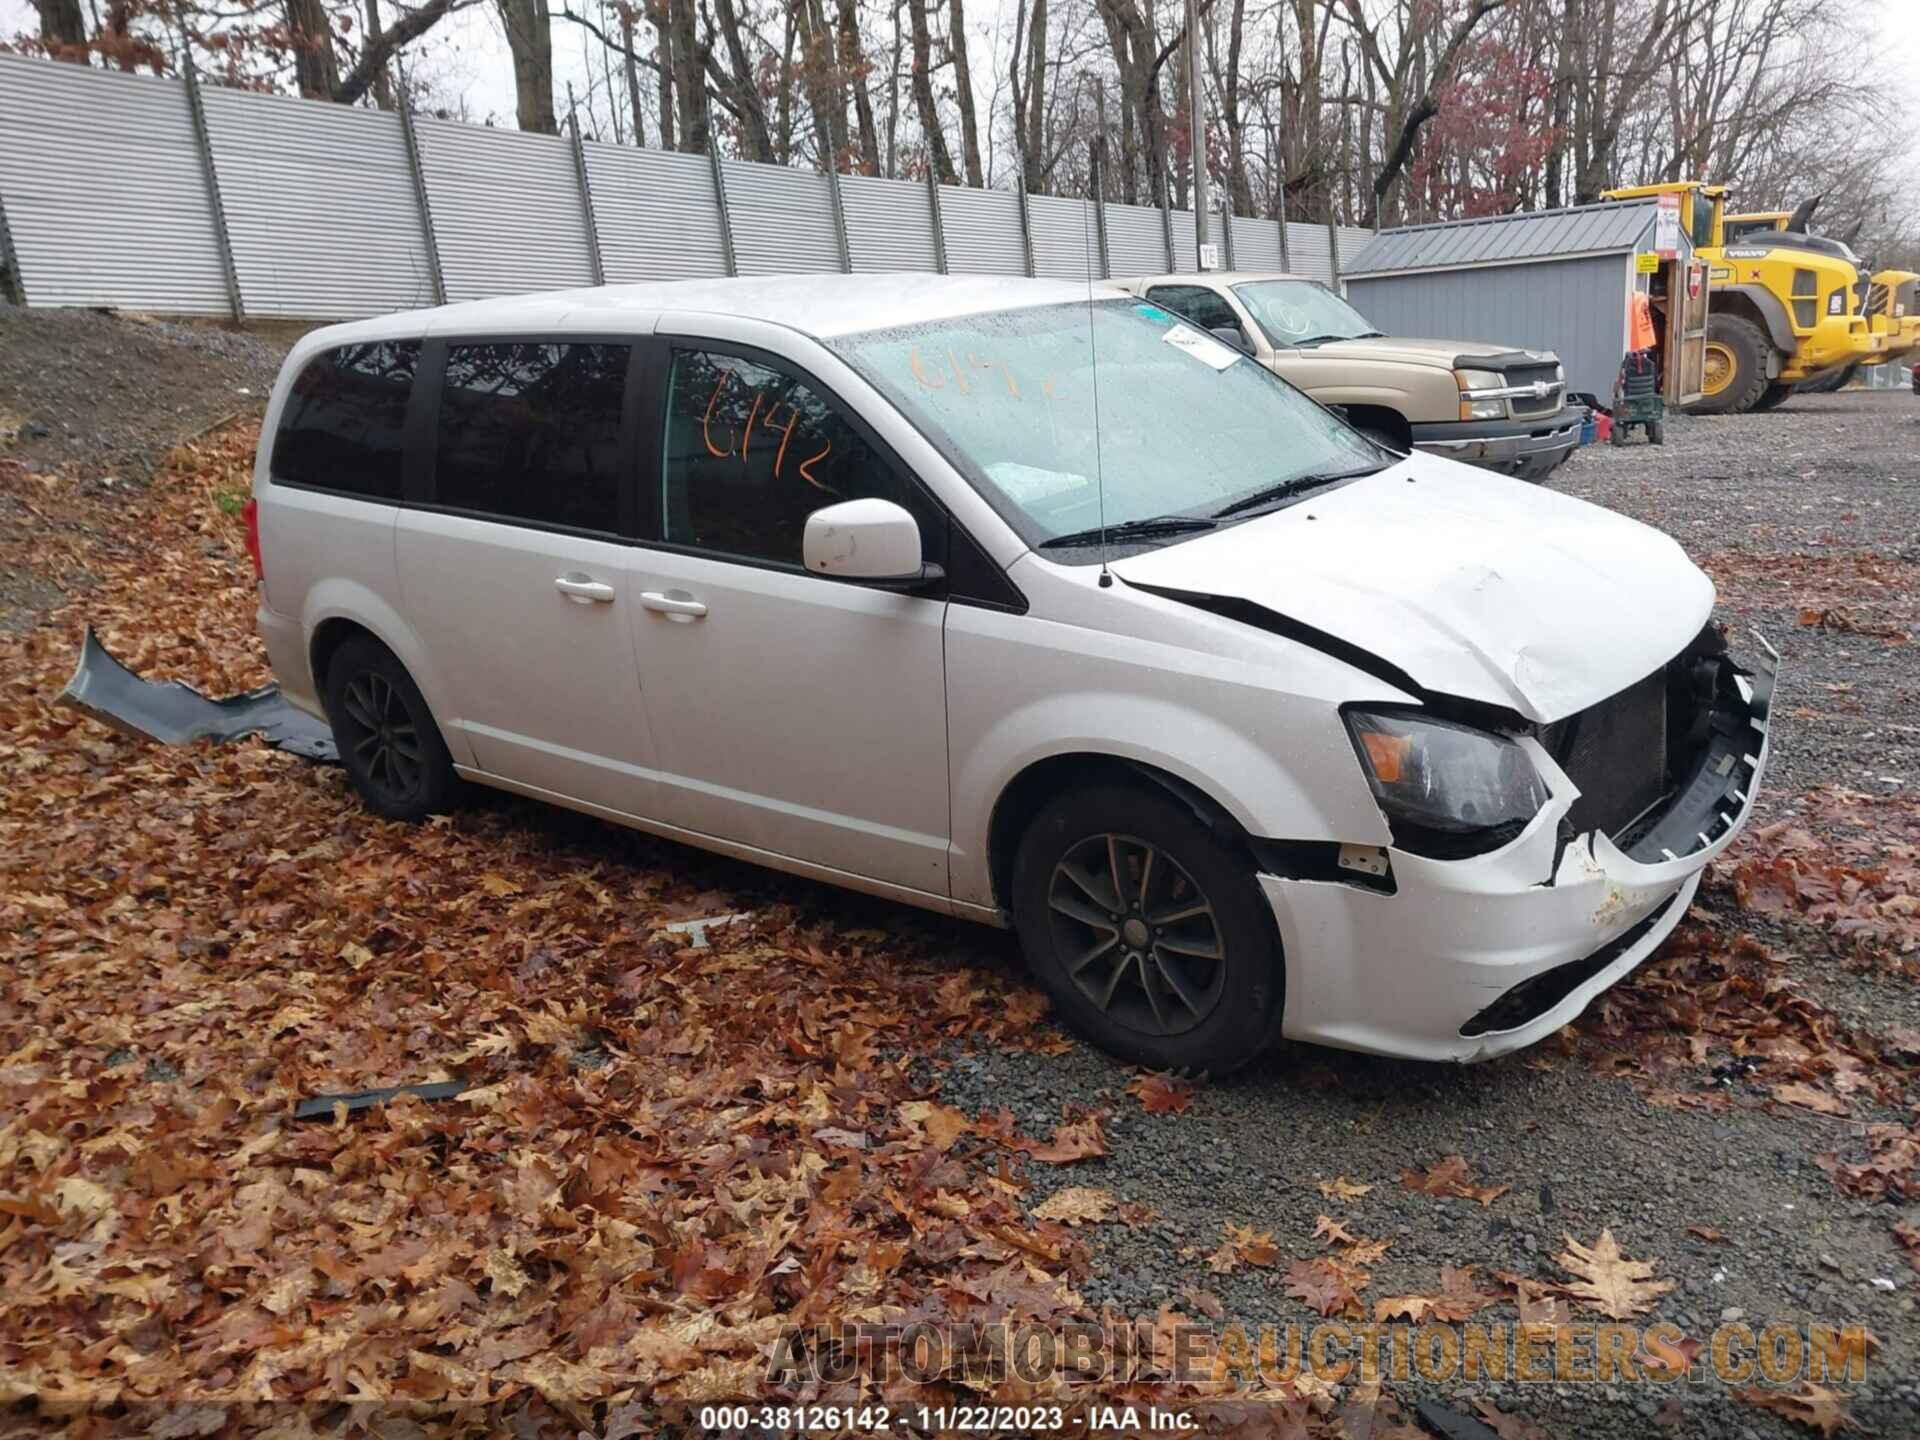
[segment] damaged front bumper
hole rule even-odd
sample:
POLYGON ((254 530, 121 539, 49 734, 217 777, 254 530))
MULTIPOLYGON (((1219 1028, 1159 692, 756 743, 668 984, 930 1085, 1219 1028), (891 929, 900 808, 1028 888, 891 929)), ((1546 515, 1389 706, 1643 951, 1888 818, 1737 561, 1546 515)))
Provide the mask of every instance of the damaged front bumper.
POLYGON ((1536 739, 1522 739, 1553 798, 1514 841, 1491 853, 1453 861, 1388 849, 1392 886, 1261 874, 1258 881, 1276 916, 1286 965, 1285 1037, 1405 1058, 1474 1062, 1521 1050, 1575 1019, 1595 997, 1642 963, 1682 919, 1708 865, 1747 823, 1769 753, 1769 718, 1777 660, 1771 648, 1755 675, 1736 674, 1732 694, 1714 705, 1714 732, 1675 791, 1620 844, 1601 831, 1569 835, 1564 823, 1579 790, 1536 739))

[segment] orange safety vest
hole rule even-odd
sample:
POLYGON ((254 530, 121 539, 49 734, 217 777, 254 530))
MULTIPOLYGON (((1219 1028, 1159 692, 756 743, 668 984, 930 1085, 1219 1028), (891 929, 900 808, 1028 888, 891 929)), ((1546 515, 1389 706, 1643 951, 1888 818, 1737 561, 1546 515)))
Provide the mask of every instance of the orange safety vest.
POLYGON ((1629 349, 1635 351, 1655 349, 1656 342, 1650 297, 1646 292, 1636 290, 1631 297, 1630 308, 1629 349))

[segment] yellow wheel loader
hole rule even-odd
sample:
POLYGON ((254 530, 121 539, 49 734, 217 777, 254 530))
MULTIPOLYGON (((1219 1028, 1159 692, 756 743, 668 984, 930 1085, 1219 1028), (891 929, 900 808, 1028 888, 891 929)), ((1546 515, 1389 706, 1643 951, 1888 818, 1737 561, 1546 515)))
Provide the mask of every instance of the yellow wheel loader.
POLYGON ((1776 406, 1799 385, 1859 363, 1878 363, 1888 346, 1885 334, 1875 335, 1866 312, 1869 295, 1852 252, 1840 241, 1804 233, 1812 203, 1786 217, 1786 228, 1757 225, 1735 239, 1728 235, 1724 213, 1728 186, 1688 181, 1612 189, 1604 198, 1618 200, 1678 194, 1682 221, 1698 258, 1708 264, 1710 304, 1701 400, 1689 408, 1695 413, 1739 413, 1776 406))
MULTIPOLYGON (((1871 363, 1912 362, 1920 348, 1920 272, 1885 268, 1871 275, 1866 310, 1870 332, 1885 338, 1885 349, 1871 363)), ((1791 230, 1800 212, 1768 211, 1725 216, 1726 243, 1739 244, 1743 237, 1762 232, 1791 230)), ((1855 362, 1795 387, 1803 393, 1828 393, 1845 387, 1863 362, 1855 362)))

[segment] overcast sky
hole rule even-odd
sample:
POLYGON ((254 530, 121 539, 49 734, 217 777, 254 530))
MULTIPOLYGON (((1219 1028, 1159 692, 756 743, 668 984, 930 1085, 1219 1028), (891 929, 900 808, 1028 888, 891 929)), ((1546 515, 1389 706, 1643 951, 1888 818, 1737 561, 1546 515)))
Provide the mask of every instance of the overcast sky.
MULTIPOLYGON (((514 95, 510 59, 495 7, 483 3, 466 9, 437 27, 426 43, 413 47, 414 63, 426 67, 440 102, 457 108, 474 123, 514 124, 514 95)), ((1866 0, 1882 38, 1884 55, 1905 79, 1892 97, 1888 124, 1906 134, 1914 184, 1920 185, 1920 28, 1914 24, 1915 0, 1866 0)), ((564 116, 568 80, 582 92, 602 73, 597 41, 582 27, 556 18, 553 23, 557 111, 564 116), (585 59, 590 53, 595 59, 590 72, 585 59)), ((975 81, 981 93, 983 123, 988 119, 987 97, 1003 64, 993 50, 996 4, 975 4, 969 27, 979 38, 974 61, 975 81)), ((0 37, 34 32, 37 27, 30 0, 0 0, 0 37)), ((615 84, 623 84, 616 66, 615 84)))

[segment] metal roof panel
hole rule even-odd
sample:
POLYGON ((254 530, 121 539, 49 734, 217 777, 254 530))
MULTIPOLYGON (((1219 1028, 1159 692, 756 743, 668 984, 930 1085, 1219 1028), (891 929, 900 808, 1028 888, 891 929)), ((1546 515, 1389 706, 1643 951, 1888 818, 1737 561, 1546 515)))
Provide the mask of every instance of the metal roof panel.
POLYGON ((1344 269, 1348 275, 1379 274, 1418 269, 1429 270, 1510 260, 1536 260, 1560 254, 1630 253, 1653 222, 1658 203, 1652 197, 1634 200, 1401 227, 1380 232, 1344 269))

